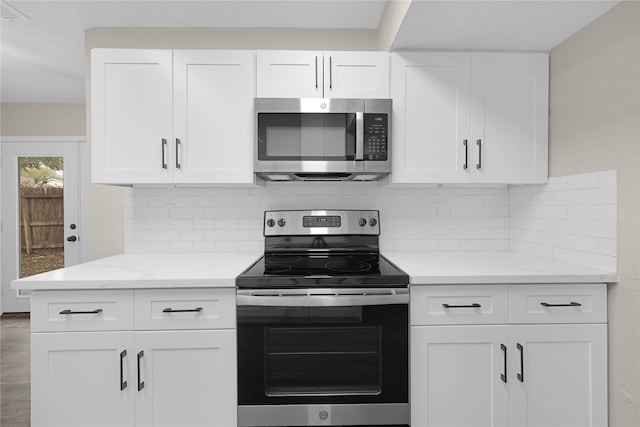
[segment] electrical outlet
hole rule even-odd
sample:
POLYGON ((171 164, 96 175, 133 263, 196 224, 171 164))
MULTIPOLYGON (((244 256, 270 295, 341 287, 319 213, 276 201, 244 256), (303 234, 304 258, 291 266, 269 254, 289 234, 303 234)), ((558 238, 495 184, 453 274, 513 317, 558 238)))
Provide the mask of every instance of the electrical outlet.
POLYGON ((165 211, 166 219, 171 220, 175 220, 176 218, 176 208, 175 204, 166 204, 165 207, 165 211))

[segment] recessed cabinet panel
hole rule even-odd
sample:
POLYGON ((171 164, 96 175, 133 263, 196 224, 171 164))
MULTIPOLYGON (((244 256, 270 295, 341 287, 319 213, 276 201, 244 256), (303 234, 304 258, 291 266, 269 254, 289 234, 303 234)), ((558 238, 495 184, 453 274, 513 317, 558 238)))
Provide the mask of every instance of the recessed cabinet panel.
POLYGON ((323 91, 323 59, 322 52, 310 51, 258 51, 257 58, 258 77, 257 82, 257 96, 267 98, 305 98, 322 97, 323 91))
POLYGON ((516 372, 523 377, 511 382, 511 424, 515 426, 543 426, 550 427, 607 426, 607 354, 606 323, 597 325, 537 325, 513 326, 510 332, 511 339, 510 356, 516 372))
POLYGON ((174 51, 174 119, 175 125, 173 145, 175 158, 172 166, 174 183, 253 183, 253 99, 255 92, 255 58, 253 53, 220 51, 187 51, 174 51))
POLYGON ((133 182, 148 183, 166 183, 171 181, 170 172, 162 166, 171 161, 167 146, 172 134, 172 97, 171 82, 172 52, 168 50, 144 50, 140 51, 117 49, 93 49, 91 57, 91 71, 92 178, 94 182, 127 183, 133 182))
POLYGON ((411 425, 423 427, 448 426, 508 426, 509 418, 508 398, 509 390, 508 383, 503 381, 501 375, 507 375, 506 366, 506 354, 501 347, 508 342, 507 326, 471 326, 467 327, 431 326, 429 327, 412 327, 411 332, 411 359, 421 361, 412 366, 411 397, 411 425))

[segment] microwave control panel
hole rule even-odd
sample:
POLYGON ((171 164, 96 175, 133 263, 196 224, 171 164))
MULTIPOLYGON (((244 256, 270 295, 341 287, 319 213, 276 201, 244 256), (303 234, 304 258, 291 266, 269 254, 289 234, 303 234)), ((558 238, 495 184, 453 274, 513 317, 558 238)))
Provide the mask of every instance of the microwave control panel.
POLYGON ((365 113, 363 119, 364 117, 364 160, 385 161, 388 159, 388 114, 365 113))

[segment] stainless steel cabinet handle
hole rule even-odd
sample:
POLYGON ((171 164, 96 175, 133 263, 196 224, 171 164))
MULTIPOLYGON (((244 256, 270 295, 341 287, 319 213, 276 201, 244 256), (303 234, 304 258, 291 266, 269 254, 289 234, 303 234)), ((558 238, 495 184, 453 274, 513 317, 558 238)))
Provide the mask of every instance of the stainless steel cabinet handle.
POLYGON ((161 311, 164 313, 174 313, 193 312, 202 312, 203 308, 202 307, 198 307, 194 309, 179 309, 165 308, 161 311))
POLYGON ((465 148, 465 160, 462 168, 466 170, 468 167, 468 140, 466 139, 464 140, 463 141, 463 145, 465 148))
POLYGON ((481 308, 481 304, 477 303, 474 303, 466 305, 453 305, 445 303, 441 305, 445 308, 451 309, 452 308, 481 308))
POLYGON ((316 55, 315 60, 315 88, 318 89, 318 58, 316 55))
POLYGON ((477 169, 481 169, 482 165, 482 143, 481 139, 478 139, 476 143, 477 143, 478 149, 478 162, 476 166, 477 169))
POLYGON ((501 349, 503 352, 504 361, 503 372, 501 375, 501 379, 503 383, 507 383, 507 347, 503 344, 501 344, 501 349))
POLYGON ((523 383, 524 381, 524 355, 523 346, 519 343, 517 343, 517 349, 519 350, 520 354, 520 371, 517 375, 518 380, 523 383))
POLYGON ((582 304, 577 302, 573 302, 562 304, 552 304, 544 302, 541 302, 541 305, 545 307, 580 307, 583 305, 582 304))
POLYGON ((124 366, 124 359, 127 355, 127 350, 123 350, 120 354, 120 389, 121 391, 125 390, 128 384, 126 380, 124 380, 124 372, 123 374, 124 369, 123 364, 124 366))
POLYGON ((58 313, 62 315, 81 314, 100 314, 103 310, 101 309, 97 309, 89 311, 73 311, 69 309, 66 309, 61 311, 58 313))
POLYGON ((165 148, 167 144, 167 140, 163 138, 161 141, 162 141, 161 147, 162 153, 162 168, 167 170, 168 166, 165 159, 165 148))
POLYGON ((176 138, 176 142, 175 155, 176 157, 175 166, 178 170, 179 169, 181 168, 181 164, 179 162, 179 151, 181 142, 179 138, 176 138))
POLYGON ((137 373, 138 391, 140 391, 144 388, 145 384, 144 381, 141 381, 141 360, 144 355, 144 351, 140 351, 137 355, 137 373))

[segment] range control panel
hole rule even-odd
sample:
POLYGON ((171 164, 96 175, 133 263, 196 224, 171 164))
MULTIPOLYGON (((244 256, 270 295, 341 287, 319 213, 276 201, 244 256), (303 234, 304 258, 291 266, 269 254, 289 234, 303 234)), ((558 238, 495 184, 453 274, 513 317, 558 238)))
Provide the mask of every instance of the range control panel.
POLYGON ((375 210, 277 210, 275 211, 265 211, 264 222, 264 236, 298 235, 380 235, 379 211, 375 210))
POLYGON ((364 160, 385 161, 388 159, 388 114, 376 113, 366 113, 364 116, 364 160))

